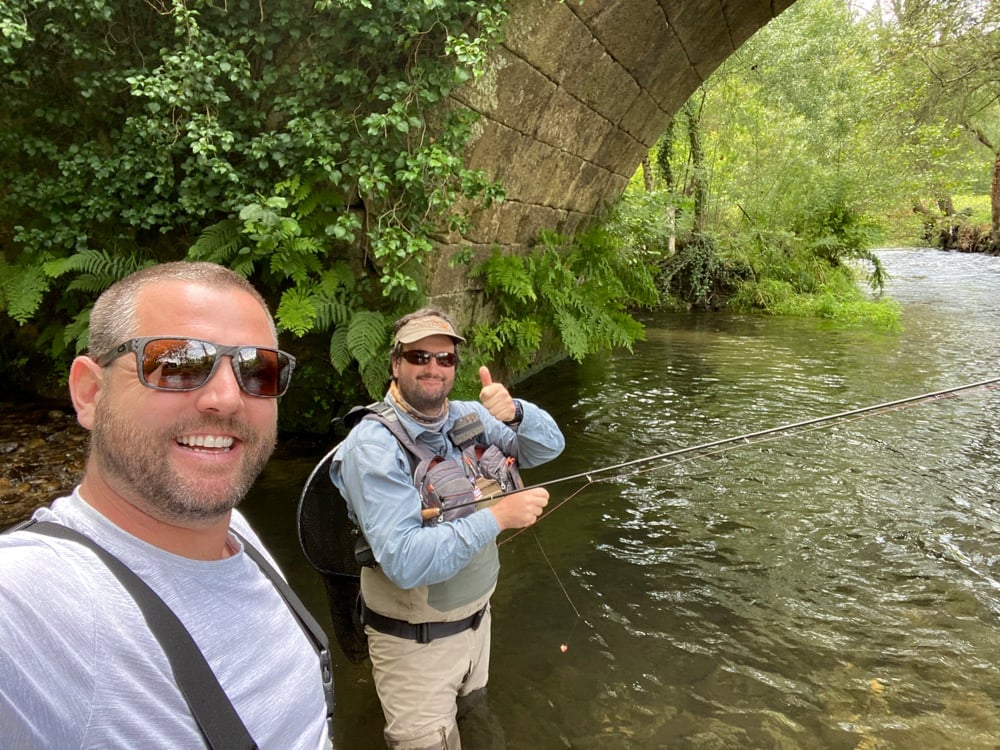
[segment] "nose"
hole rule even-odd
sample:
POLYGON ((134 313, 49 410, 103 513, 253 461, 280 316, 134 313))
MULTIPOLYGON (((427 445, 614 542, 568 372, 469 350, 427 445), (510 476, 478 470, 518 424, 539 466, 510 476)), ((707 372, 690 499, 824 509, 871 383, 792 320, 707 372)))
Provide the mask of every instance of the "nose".
POLYGON ((242 404, 242 392, 234 371, 232 357, 228 355, 223 355, 217 366, 207 382, 198 391, 198 406, 200 410, 227 413, 235 412, 242 404))

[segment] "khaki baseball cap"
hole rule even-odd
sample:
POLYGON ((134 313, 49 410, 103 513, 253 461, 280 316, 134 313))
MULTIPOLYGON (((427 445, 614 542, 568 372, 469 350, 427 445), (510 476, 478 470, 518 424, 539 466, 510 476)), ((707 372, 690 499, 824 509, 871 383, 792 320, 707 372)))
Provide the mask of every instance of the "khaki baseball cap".
POLYGON ((456 332, 451 324, 445 319, 435 315, 428 315, 411 321, 402 326, 395 336, 394 342, 404 344, 412 343, 429 336, 438 335, 445 335, 460 343, 464 343, 465 339, 456 332))

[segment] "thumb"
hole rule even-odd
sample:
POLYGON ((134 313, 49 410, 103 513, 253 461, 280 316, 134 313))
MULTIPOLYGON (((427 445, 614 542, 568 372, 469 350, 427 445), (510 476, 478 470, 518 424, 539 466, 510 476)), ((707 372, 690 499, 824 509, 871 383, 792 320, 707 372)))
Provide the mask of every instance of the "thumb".
POLYGON ((492 377, 488 367, 484 365, 479 368, 479 375, 482 387, 484 387, 492 384, 492 377))

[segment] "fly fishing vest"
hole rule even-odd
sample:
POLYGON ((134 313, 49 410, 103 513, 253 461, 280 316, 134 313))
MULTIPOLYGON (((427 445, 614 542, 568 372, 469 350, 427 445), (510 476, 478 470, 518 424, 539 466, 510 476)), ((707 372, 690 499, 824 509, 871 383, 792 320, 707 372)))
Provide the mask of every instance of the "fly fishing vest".
MULTIPOLYGON (((432 526, 459 519, 497 502, 502 494, 524 487, 517 468, 516 456, 507 456, 495 446, 481 443, 484 428, 477 414, 473 412, 458 419, 447 436, 461 452, 460 461, 438 455, 428 447, 413 440, 400 421, 394 409, 384 401, 366 407, 369 412, 362 419, 375 420, 390 430, 409 457, 413 481, 421 500, 423 525, 432 526)), ((373 560, 361 560, 361 591, 365 607, 378 615, 411 624, 469 621, 474 627, 473 619, 483 611, 495 588, 499 570, 498 550, 495 544, 487 544, 451 579, 435 584, 404 590, 393 584, 373 560)))

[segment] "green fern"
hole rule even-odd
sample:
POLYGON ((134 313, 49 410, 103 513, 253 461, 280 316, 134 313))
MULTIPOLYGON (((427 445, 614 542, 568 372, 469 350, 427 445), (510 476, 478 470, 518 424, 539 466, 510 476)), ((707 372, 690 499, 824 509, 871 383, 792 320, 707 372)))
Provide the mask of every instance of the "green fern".
POLYGON ((72 344, 74 345, 74 354, 80 354, 87 350, 88 341, 90 308, 87 309, 77 314, 69 324, 64 327, 62 334, 64 343, 67 347, 72 344))
POLYGON ((236 218, 229 218, 207 227, 188 251, 188 258, 192 260, 201 260, 213 262, 225 265, 239 252, 241 244, 240 228, 241 224, 236 218))
POLYGON ((76 272, 81 274, 67 286, 67 290, 78 290, 91 293, 101 291, 120 279, 139 269, 154 264, 153 260, 141 260, 135 254, 113 255, 105 250, 86 250, 61 258, 47 261, 41 265, 46 274, 52 278, 57 278, 67 273, 76 272))
POLYGON ((533 284, 532 275, 529 269, 532 259, 511 255, 505 255, 498 249, 494 249, 488 261, 473 268, 472 275, 482 277, 485 285, 491 292, 507 295, 522 303, 529 303, 537 300, 533 284))
POLYGON ((289 331, 299 338, 313 329, 313 325, 316 317, 316 310, 311 294, 297 286, 283 292, 276 314, 277 320, 281 329, 289 331))
POLYGON ((342 325, 349 319, 350 309, 346 302, 338 298, 315 295, 313 301, 315 310, 314 331, 327 331, 342 325))
POLYGON ((347 342, 347 326, 341 326, 336 329, 330 337, 329 354, 331 363, 338 373, 342 373, 346 371, 353 361, 347 342))
POLYGON ((353 358, 357 360, 362 371, 374 360, 378 359, 384 355, 388 348, 388 330, 390 324, 385 315, 380 312, 370 311, 359 311, 353 316, 348 324, 347 335, 347 346, 353 358))
POLYGON ((331 335, 329 353, 331 363, 338 373, 344 373, 352 364, 357 363, 358 371, 364 386, 371 397, 376 398, 383 394, 388 378, 388 319, 381 313, 370 311, 360 311, 355 313, 347 324, 338 326, 331 335))
POLYGON ((389 379, 388 360, 385 352, 382 357, 378 359, 373 359, 361 367, 360 372, 364 386, 369 394, 372 398, 380 398, 384 393, 389 379))
POLYGON ((4 265, 1 270, 3 274, 0 278, 3 302, 9 316, 22 326, 29 321, 37 310, 49 288, 49 278, 39 266, 4 265))
POLYGON ((579 360, 589 353, 616 348, 629 348, 644 335, 644 327, 630 315, 629 308, 651 305, 658 299, 651 269, 635 253, 622 251, 612 234, 599 228, 578 235, 573 242, 553 233, 544 232, 539 235, 539 248, 525 256, 505 256, 497 251, 472 271, 480 279, 497 312, 497 320, 493 325, 476 327, 471 334, 474 348, 484 356, 502 360, 514 368, 527 367, 543 342, 543 331, 555 331, 556 337, 551 341, 560 345, 573 358, 579 360))

